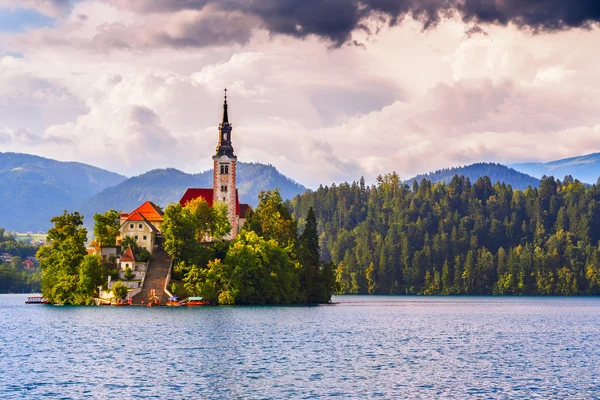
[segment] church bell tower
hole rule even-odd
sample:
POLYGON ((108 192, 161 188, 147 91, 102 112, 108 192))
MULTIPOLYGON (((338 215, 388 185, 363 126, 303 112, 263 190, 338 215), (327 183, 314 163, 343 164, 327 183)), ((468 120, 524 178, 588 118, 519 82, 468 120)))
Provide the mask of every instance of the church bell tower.
POLYGON ((237 158, 234 153, 231 138, 232 127, 228 119, 227 88, 225 90, 222 121, 219 125, 218 129, 219 133, 218 144, 216 148, 216 153, 213 157, 214 164, 213 185, 213 202, 224 202, 228 208, 228 215, 231 226, 231 239, 236 237, 238 230, 237 206, 236 169, 236 164, 237 158))

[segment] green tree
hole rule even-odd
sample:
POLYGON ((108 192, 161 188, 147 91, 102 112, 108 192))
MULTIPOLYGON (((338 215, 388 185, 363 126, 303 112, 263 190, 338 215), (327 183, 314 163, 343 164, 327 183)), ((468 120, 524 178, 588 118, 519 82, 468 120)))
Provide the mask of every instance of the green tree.
POLYGON ((95 239, 99 246, 116 246, 116 239, 119 233, 120 223, 120 213, 112 209, 102 214, 98 213, 94 215, 94 227, 93 231, 95 239))
POLYGON ((48 231, 47 240, 48 245, 41 248, 37 254, 42 271, 42 295, 52 303, 77 304, 84 304, 88 301, 76 295, 80 280, 80 267, 87 253, 85 247, 87 231, 83 226, 83 217, 77 212, 70 214, 66 211, 62 215, 54 217, 50 220, 55 226, 48 231))
POLYGON ((128 290, 126 286, 122 283, 122 282, 118 281, 113 284, 112 289, 113 294, 116 299, 123 299, 127 296, 128 290))

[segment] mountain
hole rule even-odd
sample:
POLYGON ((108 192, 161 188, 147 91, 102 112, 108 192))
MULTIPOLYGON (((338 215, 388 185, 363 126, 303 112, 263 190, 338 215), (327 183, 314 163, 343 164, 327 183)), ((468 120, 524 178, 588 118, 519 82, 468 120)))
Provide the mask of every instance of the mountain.
POLYGON ((62 162, 32 155, 17 153, 0 153, 0 226, 13 230, 22 231, 36 231, 47 230, 51 225, 49 220, 52 216, 60 214, 65 209, 73 210, 85 199, 111 186, 119 184, 127 178, 121 175, 85 164, 74 162, 62 162))
MULTIPOLYGON (((128 179, 113 187, 108 188, 96 194, 82 203, 79 209, 86 217, 87 224, 94 213, 103 212, 111 208, 118 210, 129 211, 133 210, 143 202, 149 200, 163 207, 170 203, 178 201, 188 187, 212 187, 212 170, 196 174, 190 174, 174 169, 156 169, 135 177, 128 179)), ((240 202, 247 203, 255 207, 258 201, 257 197, 261 190, 268 190, 279 188, 283 199, 289 199, 307 190, 304 186, 286 177, 271 165, 237 162, 237 184, 240 198, 240 202)))
POLYGON ((426 174, 419 175, 407 181, 411 186, 413 181, 419 182, 423 179, 430 180, 433 182, 444 182, 449 183, 455 175, 464 176, 468 177, 472 183, 478 178, 484 176, 489 176, 492 183, 503 182, 510 185, 514 189, 518 189, 523 190, 530 186, 534 187, 539 185, 540 180, 509 167, 500 164, 492 163, 476 163, 471 165, 461 167, 449 168, 440 170, 426 174))
POLYGON ((591 184, 595 184, 600 176, 600 153, 593 153, 593 154, 557 160, 545 163, 522 163, 510 165, 512 168, 535 177, 540 178, 544 175, 562 179, 566 176, 569 175, 583 182, 591 184))

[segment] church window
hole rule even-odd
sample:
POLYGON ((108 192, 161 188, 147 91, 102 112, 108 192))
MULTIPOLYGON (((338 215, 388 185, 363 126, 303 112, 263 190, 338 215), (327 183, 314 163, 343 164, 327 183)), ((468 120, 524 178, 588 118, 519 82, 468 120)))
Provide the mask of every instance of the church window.
POLYGON ((134 224, 130 224, 130 229, 133 229, 134 228, 134 224))
POLYGON ((220 167, 220 173, 223 174, 229 174, 229 166, 224 164, 223 163, 220 167))
POLYGON ((138 236, 137 235, 134 237, 136 241, 137 239, 138 241, 138 236))
POLYGON ((142 224, 139 224, 138 227, 140 229, 142 229, 142 224))
POLYGON ((223 140, 227 140, 227 134, 225 133, 223 133, 223 140))
POLYGON ((143 240, 147 240, 147 236, 143 236, 143 240))
POLYGON ((226 202, 226 197, 223 197, 223 202, 226 202))

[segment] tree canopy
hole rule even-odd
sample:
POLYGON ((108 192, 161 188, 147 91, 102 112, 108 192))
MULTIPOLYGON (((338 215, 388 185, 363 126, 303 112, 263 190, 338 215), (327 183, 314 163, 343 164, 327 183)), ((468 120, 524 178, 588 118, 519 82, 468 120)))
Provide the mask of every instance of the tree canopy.
POLYGON ((479 178, 473 184, 468 178, 456 176, 448 183, 433 183, 425 179, 408 186, 394 173, 378 177, 376 185, 367 187, 362 179, 358 182, 323 187, 296 197, 287 204, 293 216, 312 230, 313 222, 302 219, 312 207, 316 217, 321 259, 332 261, 336 266, 336 279, 340 293, 407 294, 600 294, 600 185, 588 186, 570 177, 560 181, 550 177, 542 177, 539 188, 530 187, 522 192, 502 183, 493 184, 488 177, 479 178))

